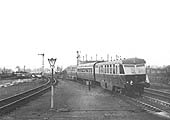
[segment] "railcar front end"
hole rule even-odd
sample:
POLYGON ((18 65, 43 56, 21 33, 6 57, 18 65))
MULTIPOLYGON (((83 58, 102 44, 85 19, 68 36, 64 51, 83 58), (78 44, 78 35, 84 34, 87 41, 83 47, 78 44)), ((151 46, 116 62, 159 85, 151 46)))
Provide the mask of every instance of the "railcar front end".
POLYGON ((149 87, 150 85, 148 77, 146 73, 145 61, 142 59, 136 58, 132 58, 134 59, 126 60, 128 61, 125 60, 122 62, 125 74, 126 83, 125 86, 126 92, 131 94, 136 94, 140 95, 143 94, 144 90, 144 87, 149 87))

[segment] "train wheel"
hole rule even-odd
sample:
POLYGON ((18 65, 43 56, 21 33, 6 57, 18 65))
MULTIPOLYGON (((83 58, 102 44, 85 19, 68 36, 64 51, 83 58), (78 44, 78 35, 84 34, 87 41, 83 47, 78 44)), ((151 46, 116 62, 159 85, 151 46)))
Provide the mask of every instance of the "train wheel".
POLYGON ((126 95, 126 88, 122 88, 122 94, 125 95, 126 95))
POLYGON ((139 90, 139 96, 142 96, 144 93, 144 87, 141 87, 140 85, 139 90))
POLYGON ((123 89, 121 88, 119 88, 118 91, 121 95, 123 93, 123 89))
POLYGON ((117 94, 118 91, 116 85, 115 87, 115 91, 117 94))
POLYGON ((112 91, 115 92, 116 92, 116 87, 114 86, 112 86, 112 91))

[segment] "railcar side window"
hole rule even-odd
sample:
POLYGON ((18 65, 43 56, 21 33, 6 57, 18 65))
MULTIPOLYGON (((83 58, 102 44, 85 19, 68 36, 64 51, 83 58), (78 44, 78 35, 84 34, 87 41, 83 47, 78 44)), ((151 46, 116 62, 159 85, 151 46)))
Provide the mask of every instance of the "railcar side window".
POLYGON ((107 66, 105 64, 105 74, 106 72, 106 68, 107 66))
POLYGON ((115 64, 113 64, 113 74, 115 74, 115 64))
POLYGON ((115 67, 116 65, 115 74, 120 74, 120 70, 119 66, 121 65, 117 64, 116 63, 115 67))
POLYGON ((115 73, 116 75, 118 71, 117 70, 117 65, 115 65, 115 73))
POLYGON ((107 65, 107 73, 109 73, 109 65, 107 65))
POLYGON ((103 73, 104 72, 103 69, 103 65, 101 65, 101 67, 100 72, 103 73))
POLYGON ((112 74, 112 65, 110 65, 110 74, 112 74))
POLYGON ((120 74, 124 74, 124 70, 122 65, 119 65, 120 70, 120 74))
POLYGON ((100 72, 101 68, 99 65, 99 75, 101 71, 100 72))

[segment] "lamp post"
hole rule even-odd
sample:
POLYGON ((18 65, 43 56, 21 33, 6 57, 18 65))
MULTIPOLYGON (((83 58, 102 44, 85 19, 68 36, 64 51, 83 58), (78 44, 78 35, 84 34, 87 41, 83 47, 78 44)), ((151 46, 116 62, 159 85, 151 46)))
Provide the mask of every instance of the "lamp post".
POLYGON ((53 80, 54 82, 53 75, 53 70, 55 67, 55 65, 56 59, 52 58, 50 59, 48 59, 50 66, 52 70, 52 74, 51 85, 51 109, 55 108, 54 107, 54 99, 53 101, 54 95, 54 91, 53 80))

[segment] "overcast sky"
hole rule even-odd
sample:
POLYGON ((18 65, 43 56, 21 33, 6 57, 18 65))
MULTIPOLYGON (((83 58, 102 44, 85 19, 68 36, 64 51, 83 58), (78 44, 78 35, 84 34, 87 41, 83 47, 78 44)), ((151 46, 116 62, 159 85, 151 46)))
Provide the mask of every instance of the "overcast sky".
POLYGON ((1 0, 0 3, 0 67, 14 68, 18 66, 29 68, 41 67, 42 57, 37 55, 39 53, 45 53, 45 67, 49 67, 47 59, 52 57, 57 58, 56 65, 65 66, 76 64, 76 50, 81 51, 82 56, 88 55, 88 59, 91 59, 91 55, 94 60, 97 53, 99 58, 103 57, 105 60, 108 54, 114 58, 116 54, 117 54, 125 58, 135 57, 144 58, 148 65, 170 65, 170 1, 168 0, 94 0, 1 0))

